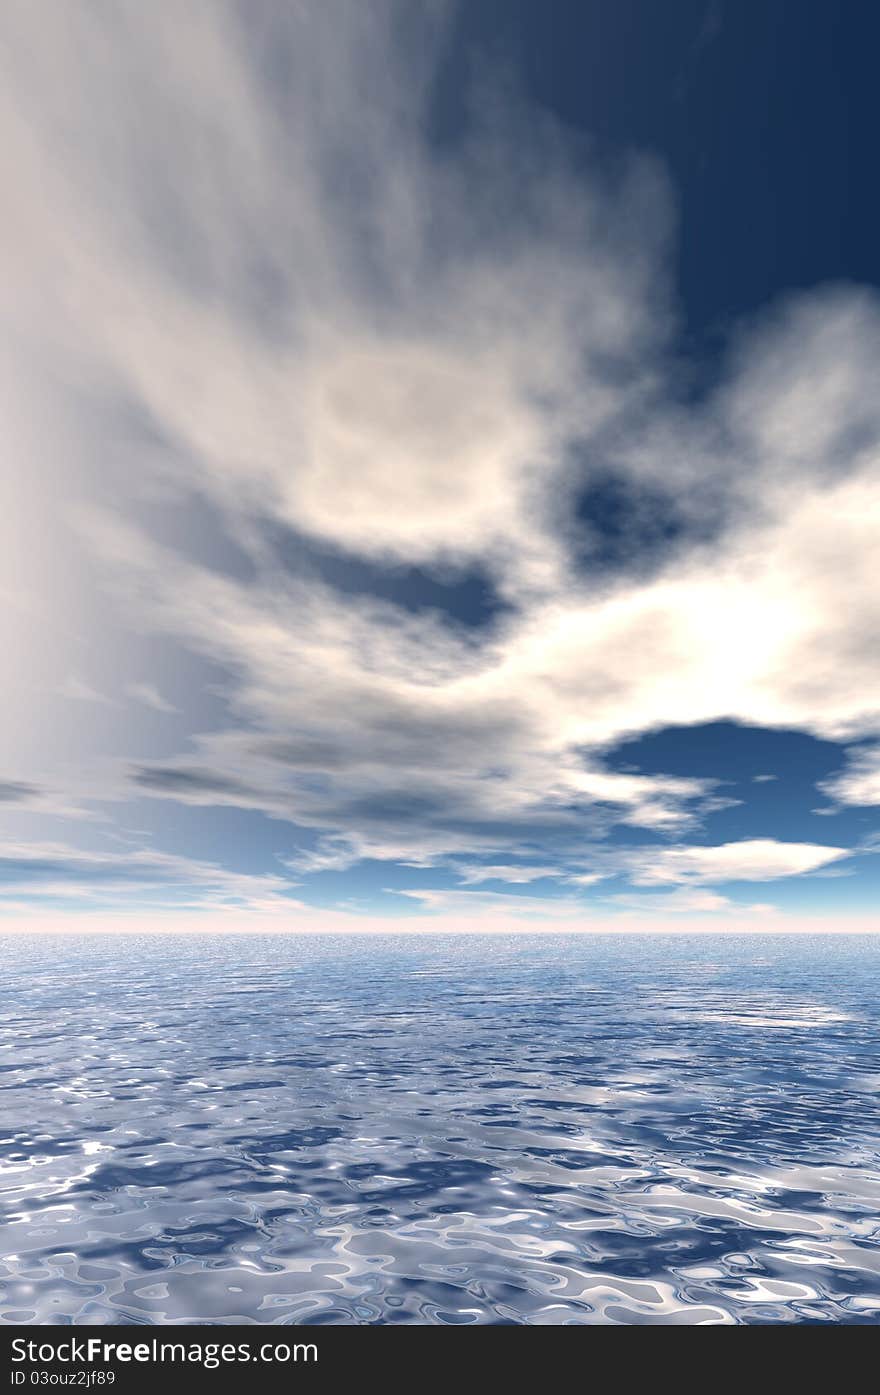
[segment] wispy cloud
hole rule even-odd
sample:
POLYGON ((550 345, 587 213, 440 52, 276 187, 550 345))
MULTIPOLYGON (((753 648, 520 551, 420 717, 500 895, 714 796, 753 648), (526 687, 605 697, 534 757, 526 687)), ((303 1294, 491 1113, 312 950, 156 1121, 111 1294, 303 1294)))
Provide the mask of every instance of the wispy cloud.
POLYGON ((62 696, 75 702, 85 702, 103 705, 112 705, 111 699, 77 675, 69 675, 59 690, 62 696))
POLYGON ((147 682, 136 682, 127 684, 126 693, 131 699, 164 714, 172 714, 179 710, 163 696, 155 684, 147 682))
POLYGON ((471 867, 463 866, 457 869, 462 883, 466 885, 473 885, 489 881, 496 881, 525 885, 534 881, 558 876, 560 871, 559 867, 545 866, 476 865, 471 867))
MULTIPOLYGON (((681 888, 653 896, 643 893, 622 893, 609 898, 612 904, 628 911, 647 915, 662 914, 676 915, 715 914, 735 910, 734 904, 728 898, 713 891, 703 889, 695 890, 681 888)), ((749 906, 748 911, 753 912, 755 908, 749 906)))
POLYGON ((19 804, 28 804, 41 793, 38 787, 28 782, 4 780, 0 782, 0 803, 19 804))
POLYGON ((147 904, 159 909, 191 906, 203 909, 294 910, 297 903, 284 894, 290 886, 282 876, 238 874, 210 863, 147 850, 134 850, 124 854, 85 852, 64 844, 0 843, 0 877, 7 892, 19 901, 26 896, 37 896, 41 903, 47 900, 82 901, 95 910, 104 907, 137 910, 147 904))

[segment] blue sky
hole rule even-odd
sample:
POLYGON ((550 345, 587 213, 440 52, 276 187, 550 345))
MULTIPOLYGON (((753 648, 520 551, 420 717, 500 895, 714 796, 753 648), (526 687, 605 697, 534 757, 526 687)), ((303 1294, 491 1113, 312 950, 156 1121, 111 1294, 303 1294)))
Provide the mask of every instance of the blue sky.
POLYGON ((5 8, 0 156, 11 201, 2 323, 7 453, 0 489, 0 609, 7 666, 0 752, 0 914, 11 928, 865 929, 874 925, 880 861, 880 607, 876 584, 880 498, 880 268, 869 63, 879 32, 869 7, 641 0, 394 4, 123 4, 5 8))

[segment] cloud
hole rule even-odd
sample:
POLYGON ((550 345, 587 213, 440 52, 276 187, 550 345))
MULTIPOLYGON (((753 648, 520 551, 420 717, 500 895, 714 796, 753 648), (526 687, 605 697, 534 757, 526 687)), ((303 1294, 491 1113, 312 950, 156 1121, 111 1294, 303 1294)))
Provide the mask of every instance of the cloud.
MULTIPOLYGON (((29 726, 36 692, 52 692, 63 708, 33 758, 58 765, 52 784, 82 785, 100 750, 121 774, 101 795, 256 809, 291 825, 289 866, 299 876, 372 858, 423 865, 452 861, 469 887, 493 869, 513 883, 551 867, 584 886, 615 865, 640 885, 770 879, 813 871, 846 851, 761 838, 713 847, 653 843, 621 861, 597 851, 613 827, 681 841, 721 806, 715 780, 614 771, 608 753, 622 740, 664 728, 725 720, 849 741, 880 734, 875 521, 880 510, 880 408, 875 387, 880 311, 872 293, 843 285, 793 297, 738 332, 713 392, 695 404, 681 402, 669 282, 671 195, 654 161, 626 158, 603 172, 555 126, 478 72, 467 135, 444 144, 429 139, 432 93, 449 34, 447 7, 351 3, 259 6, 259 18, 218 0, 171 11, 122 0, 106 12, 73 0, 51 17, 22 2, 5 7, 0 166, 16 195, 0 230, 9 267, 1 354, 13 377, 16 509, 1 514, 29 519, 0 550, 0 580, 23 662, 12 666, 20 728, 29 726), (141 706, 171 712, 160 684, 127 675, 170 672, 181 646, 215 674, 217 701, 174 746, 92 731, 81 708, 108 700, 73 674, 82 665, 141 706), (332 582, 350 559, 381 570, 418 565, 442 588, 477 573, 493 599, 486 623, 465 627, 439 603, 423 614, 332 582), (330 560, 322 576, 286 564, 279 536, 323 546, 330 560), (609 498, 616 500, 614 556, 603 550, 609 498), (668 523, 647 546, 645 517, 668 523)), ((873 789, 873 767, 861 758, 832 794, 855 803, 873 789)))
POLYGON ((73 701, 94 703, 102 705, 112 705, 111 701, 107 696, 96 689, 91 685, 75 675, 70 675, 61 686, 60 692, 66 698, 73 701))
POLYGON ((501 881, 513 884, 527 884, 533 881, 560 875, 558 867, 494 865, 478 865, 480 866, 462 867, 457 869, 462 882, 466 885, 472 885, 487 881, 501 881))
MULTIPOLYGON (((880 746, 869 746, 855 749, 850 753, 848 765, 843 772, 822 783, 820 787, 823 792, 842 804, 862 806, 880 805, 880 746)), ((822 812, 833 813, 833 809, 822 812)))
POLYGON ((632 881, 638 885, 740 881, 767 881, 811 872, 850 855, 850 850, 805 843, 787 843, 769 839, 746 839, 717 846, 677 847, 646 851, 640 854, 632 872, 632 881))
POLYGON ((739 909, 727 898, 715 892, 682 888, 655 896, 635 893, 621 893, 608 898, 609 902, 626 910, 646 914, 704 914, 739 909))
POLYGON ((126 687, 126 694, 135 701, 143 704, 159 712, 166 714, 176 713, 178 709, 164 698, 155 684, 147 682, 129 683, 126 687))
POLYGON ((115 6, 112 23, 77 2, 52 26, 17 5, 9 16, 7 157, 21 194, 14 229, 17 259, 30 263, 22 294, 52 304, 56 347, 86 358, 127 390, 190 467, 188 481, 247 511, 255 504, 323 539, 378 556, 412 559, 516 554, 515 585, 554 574, 557 546, 531 503, 562 470, 564 434, 594 430, 621 406, 619 389, 604 381, 613 360, 623 367, 656 333, 649 271, 668 222, 660 178, 650 163, 633 161, 602 187, 578 183, 564 145, 547 122, 510 114, 502 130, 493 101, 453 161, 424 142, 424 112, 445 7, 429 6, 401 44, 401 4, 365 5, 266 7, 257 26, 230 4, 192 4, 185 21, 129 2, 115 6), (88 309, 89 345, 73 343, 88 309), (584 375, 587 360, 605 367, 584 375))
POLYGON ((435 916, 472 917, 476 920, 501 918, 505 921, 529 920, 544 925, 552 925, 572 923, 581 926, 589 922, 589 915, 582 903, 570 899, 511 894, 490 891, 422 889, 398 889, 396 894, 418 903, 421 908, 435 916))
POLYGON ((0 803, 17 804, 26 804, 41 794, 38 787, 28 782, 14 781, 0 781, 0 803))
POLYGON ((551 923, 562 922, 564 928, 569 923, 581 928, 606 921, 618 911, 642 915, 713 914, 720 911, 751 912, 755 909, 736 906, 727 898, 711 891, 680 889, 653 895, 634 893, 620 893, 603 898, 600 903, 585 904, 583 900, 569 896, 555 898, 484 891, 425 889, 400 890, 398 894, 416 901, 433 915, 469 914, 482 918, 502 917, 523 918, 551 923))
POLYGON ((298 904, 285 895, 290 883, 280 876, 235 873, 213 864, 149 850, 135 850, 124 854, 85 852, 64 844, 0 842, 0 878, 7 893, 20 898, 25 896, 80 901, 98 910, 107 905, 137 911, 145 905, 180 907, 188 906, 239 909, 290 910, 298 904))
POLYGON ((705 886, 706 882, 767 881, 813 872, 850 855, 847 849, 763 840, 748 840, 716 846, 630 847, 598 847, 593 851, 594 871, 564 874, 564 868, 485 866, 457 868, 465 889, 409 888, 397 893, 415 901, 434 916, 468 914, 478 917, 570 921, 582 928, 605 921, 611 914, 651 916, 699 915, 766 916, 777 909, 763 902, 744 906, 705 886), (660 891, 651 895, 638 890, 600 895, 589 901, 567 892, 555 897, 467 889, 473 884, 494 879, 523 884, 552 875, 563 876, 567 884, 586 888, 616 876, 625 875, 634 887, 659 887, 660 891))
POLYGON ((567 597, 518 609, 476 642, 439 621, 417 621, 384 603, 348 598, 343 606, 330 588, 291 582, 271 595, 188 567, 150 547, 119 538, 118 549, 151 597, 143 616, 163 624, 243 675, 236 695, 240 727, 197 739, 199 767, 208 773, 197 791, 187 758, 174 793, 204 802, 237 800, 369 845, 454 852, 482 831, 499 848, 518 849, 534 834, 547 847, 583 830, 617 820, 638 827, 681 830, 712 802, 712 782, 622 774, 602 769, 602 750, 628 734, 671 723, 710 721, 729 713, 751 723, 833 729, 848 723, 866 686, 843 690, 836 669, 823 663, 827 684, 809 692, 814 707, 809 721, 792 710, 807 691, 807 665, 783 667, 779 658, 801 624, 817 627, 818 604, 798 621, 805 588, 792 587, 774 620, 774 595, 782 570, 763 588, 759 562, 748 554, 717 557, 711 576, 696 577, 690 567, 645 586, 592 600, 567 597), (798 685, 789 700, 783 684, 798 685))
POLYGON ((0 780, 0 805, 5 813, 29 823, 32 816, 38 819, 45 816, 66 821, 88 822, 97 819, 95 811, 84 804, 77 804, 52 789, 29 781, 9 780, 0 780))
MULTIPOLYGON (((844 870, 823 870, 858 850, 799 843, 784 843, 772 839, 744 840, 713 846, 683 845, 647 846, 598 843, 580 852, 581 871, 560 860, 555 867, 508 867, 476 866, 455 868, 465 886, 489 880, 527 883, 540 877, 557 876, 568 886, 591 887, 609 879, 624 877, 634 886, 681 886, 681 893, 665 891, 657 898, 637 892, 602 894, 591 905, 618 905, 641 909, 708 911, 732 907, 728 899, 712 891, 693 892, 683 889, 710 883, 742 881, 768 881, 811 873, 822 876, 845 875, 844 870)), ((444 897, 447 893, 439 891, 430 896, 444 897)), ((569 896, 571 904, 585 904, 569 896)))
POLYGON ((259 807, 263 801, 259 793, 236 779, 201 769, 156 766, 136 768, 131 775, 132 784, 146 792, 165 794, 183 801, 189 799, 196 803, 221 803, 225 801, 245 807, 251 804, 259 807))

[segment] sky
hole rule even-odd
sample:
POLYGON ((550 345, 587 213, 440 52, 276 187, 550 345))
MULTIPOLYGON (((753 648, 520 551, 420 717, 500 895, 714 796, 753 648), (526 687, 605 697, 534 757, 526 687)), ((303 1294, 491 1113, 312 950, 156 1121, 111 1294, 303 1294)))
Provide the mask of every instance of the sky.
POLYGON ((872 58, 880 32, 873 8, 797 0, 554 0, 291 1, 36 5, 8 0, 0 17, 0 163, 7 199, 2 223, 0 617, 4 671, 0 733, 0 925, 10 930, 879 930, 880 848, 880 257, 872 58))

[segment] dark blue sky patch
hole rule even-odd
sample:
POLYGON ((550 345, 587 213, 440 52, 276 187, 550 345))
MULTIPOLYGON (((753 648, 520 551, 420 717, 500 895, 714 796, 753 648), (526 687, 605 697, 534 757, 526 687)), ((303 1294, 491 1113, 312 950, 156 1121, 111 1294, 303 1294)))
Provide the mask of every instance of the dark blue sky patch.
POLYGON ((663 774, 699 778, 716 778, 737 783, 752 782, 756 776, 773 775, 782 780, 799 778, 813 783, 839 769, 842 763, 842 747, 837 743, 816 738, 800 732, 746 726, 733 722, 721 721, 694 726, 670 726, 623 743, 606 754, 605 761, 609 768, 621 771, 636 770, 645 774, 663 774))
POLYGON ((722 522, 722 510, 693 512, 688 507, 688 502, 651 482, 640 481, 609 468, 593 470, 577 495, 571 512, 577 561, 588 574, 622 573, 629 577, 646 575, 659 569, 689 547, 707 543, 719 532, 722 522))
POLYGON ((612 770, 718 780, 717 795, 742 801, 708 815, 703 829, 690 840, 696 843, 713 843, 745 838, 766 838, 836 844, 857 843, 876 822, 876 812, 855 807, 840 808, 833 816, 815 814, 815 809, 833 807, 832 802, 817 789, 818 784, 843 769, 846 749, 840 744, 797 732, 745 726, 731 722, 718 722, 694 726, 669 727, 624 743, 604 755, 605 764, 612 770))
POLYGON ((386 564, 358 558, 309 538, 298 532, 265 522, 264 530, 277 559, 292 576, 305 578, 316 577, 344 594, 390 602, 415 615, 433 611, 468 628, 480 628, 490 625, 504 608, 489 579, 480 571, 438 566, 429 569, 417 566, 386 564))

